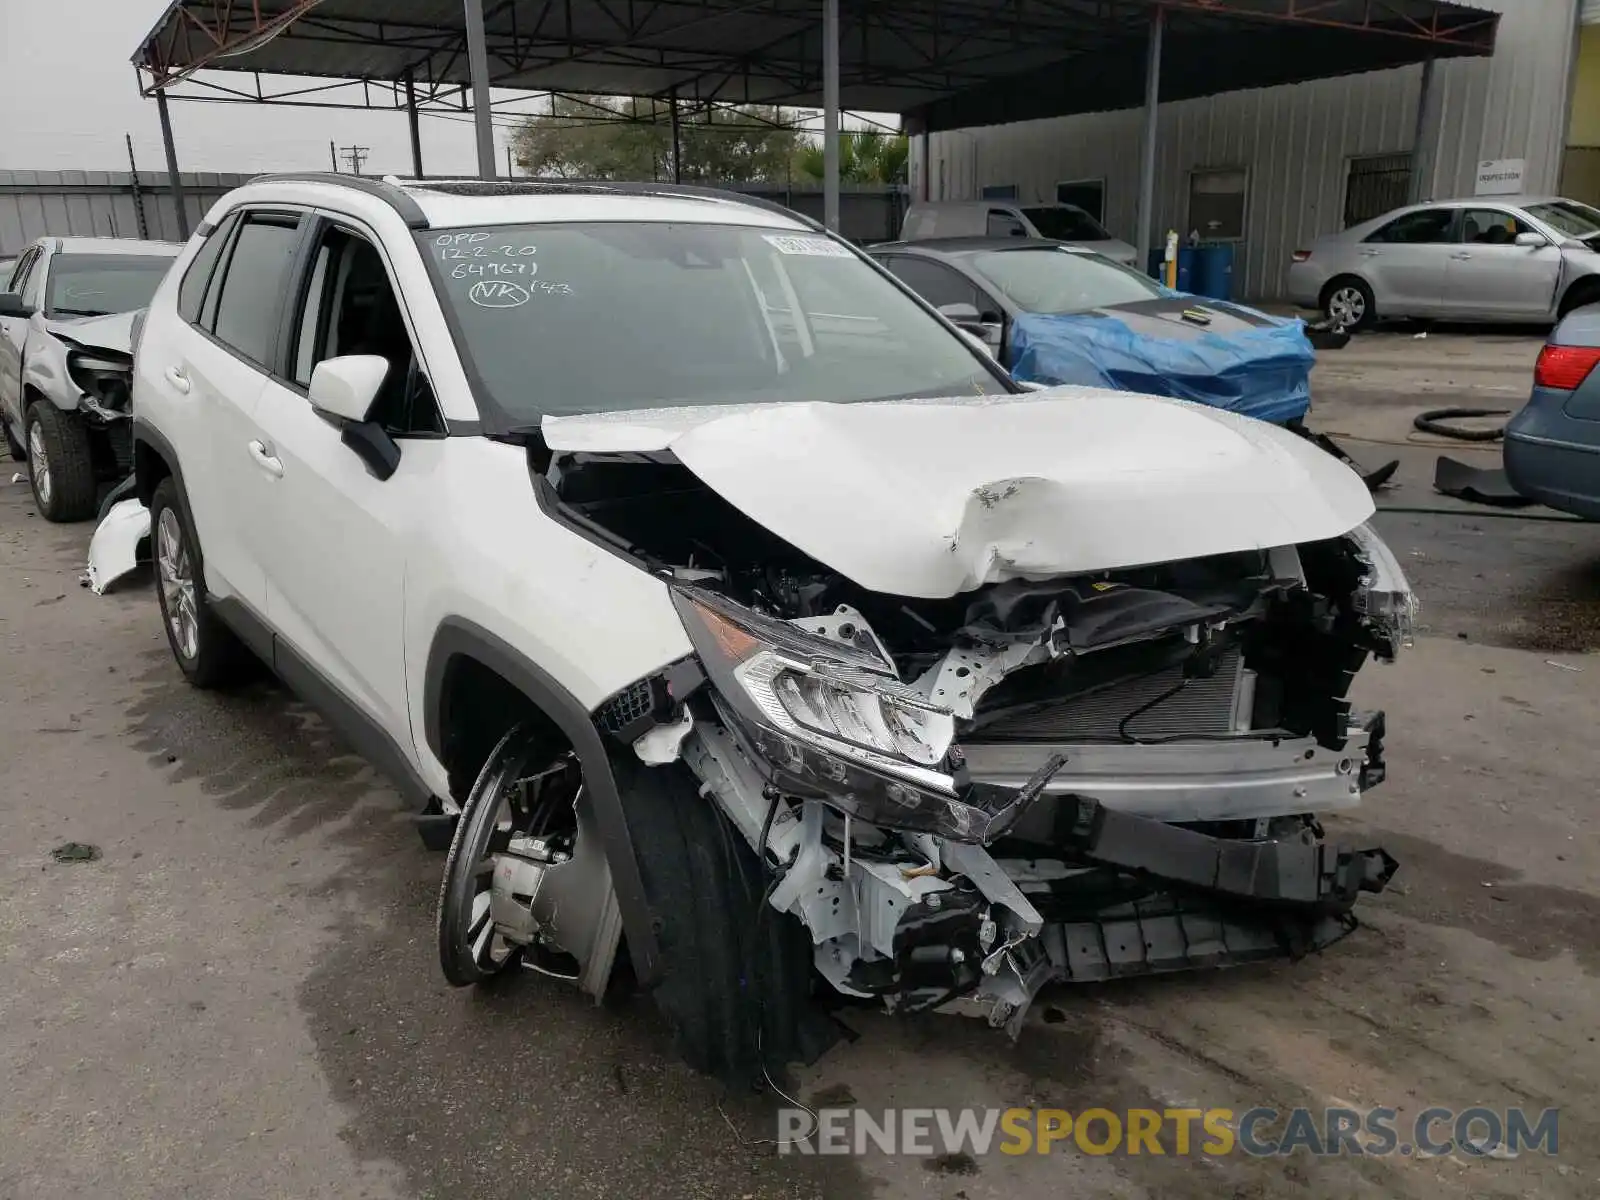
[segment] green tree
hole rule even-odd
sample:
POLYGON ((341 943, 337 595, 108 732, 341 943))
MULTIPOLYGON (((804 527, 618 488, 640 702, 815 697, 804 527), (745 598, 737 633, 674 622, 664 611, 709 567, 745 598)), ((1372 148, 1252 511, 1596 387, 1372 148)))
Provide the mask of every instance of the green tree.
MULTIPOLYGON (((909 142, 906 136, 877 130, 843 131, 840 136, 840 160, 839 175, 841 184, 889 184, 906 182, 909 151, 909 142)), ((800 149, 796 157, 796 170, 802 176, 818 182, 823 181, 825 174, 824 150, 820 142, 808 141, 800 149)))
MULTIPOLYGON (((665 107, 648 99, 577 98, 554 95, 550 113, 527 116, 512 135, 513 155, 518 165, 535 176, 624 181, 667 180, 674 178, 670 121, 665 107)), ((784 180, 800 138, 778 109, 766 105, 689 110, 680 119, 681 172, 684 182, 751 182, 784 180)))

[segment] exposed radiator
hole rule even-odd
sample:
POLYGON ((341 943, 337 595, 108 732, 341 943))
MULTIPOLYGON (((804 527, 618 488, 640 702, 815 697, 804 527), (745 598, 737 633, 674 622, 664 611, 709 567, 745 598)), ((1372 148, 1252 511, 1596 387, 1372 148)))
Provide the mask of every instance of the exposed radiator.
MULTIPOLYGON (((1119 725, 1131 713, 1175 687, 1183 677, 1181 664, 1142 678, 1116 683, 1089 693, 1077 695, 1002 717, 974 732, 967 741, 1032 740, 1119 739, 1119 725)), ((1253 674, 1244 670, 1242 654, 1236 646, 1223 657, 1214 676, 1190 679, 1179 691, 1128 721, 1124 733, 1137 739, 1192 735, 1226 734, 1237 730, 1236 713, 1248 715, 1253 674)))

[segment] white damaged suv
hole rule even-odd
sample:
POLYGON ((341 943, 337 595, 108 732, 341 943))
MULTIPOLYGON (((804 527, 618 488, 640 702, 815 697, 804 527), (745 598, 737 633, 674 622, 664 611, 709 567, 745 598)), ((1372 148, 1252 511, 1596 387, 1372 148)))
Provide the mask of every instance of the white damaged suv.
POLYGON ((1415 603, 1395 559, 1368 525, 1373 503, 1359 477, 1308 442, 1265 424, 1185 402, 1078 388, 1029 391, 874 263, 793 213, 734 195, 656 185, 372 181, 342 176, 283 176, 255 181, 218 202, 151 304, 135 363, 136 488, 151 517, 162 617, 180 668, 199 686, 219 685, 253 653, 314 704, 419 804, 424 839, 449 851, 437 913, 440 960, 450 982, 470 985, 525 964, 601 996, 621 961, 655 997, 692 1065, 736 1078, 820 1054, 836 1035, 839 1003, 968 1008, 1014 1031, 1043 985, 1300 955, 1351 931, 1357 894, 1382 889, 1396 865, 1381 849, 1343 849, 1324 839, 1318 815, 1353 807, 1383 776, 1383 714, 1353 711, 1347 692, 1364 661, 1391 658, 1409 638, 1415 603))

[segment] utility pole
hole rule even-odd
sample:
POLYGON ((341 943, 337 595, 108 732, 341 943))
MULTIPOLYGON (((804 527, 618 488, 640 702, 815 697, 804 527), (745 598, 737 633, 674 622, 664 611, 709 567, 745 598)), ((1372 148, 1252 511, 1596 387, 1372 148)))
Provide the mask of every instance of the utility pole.
POLYGON ((362 167, 370 152, 370 148, 365 146, 353 145, 341 148, 340 152, 349 164, 353 174, 360 175, 362 167))
POLYGON ((131 189, 139 239, 146 239, 149 235, 139 175, 130 134, 124 134, 129 159, 131 189))
POLYGON ((334 173, 339 173, 339 165, 336 147, 334 141, 330 139, 329 146, 331 168, 334 173))

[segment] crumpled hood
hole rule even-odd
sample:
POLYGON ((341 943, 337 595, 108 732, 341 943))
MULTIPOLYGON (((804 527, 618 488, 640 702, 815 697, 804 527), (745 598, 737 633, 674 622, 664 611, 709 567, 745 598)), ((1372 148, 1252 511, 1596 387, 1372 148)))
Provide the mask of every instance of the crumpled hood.
POLYGON ((943 598, 1006 579, 1083 573, 1324 539, 1350 531, 1374 513, 1372 498, 1358 476, 1307 440, 1261 422, 1191 403, 1092 388, 1062 387, 1023 395, 853 404, 799 403, 700 407, 546 418, 540 428, 551 450, 574 452, 667 451, 723 498, 797 548, 872 591, 918 598, 943 598))
POLYGON ((56 318, 46 321, 46 328, 52 333, 83 346, 108 350, 132 355, 132 327, 139 310, 130 312, 83 318, 56 318))

